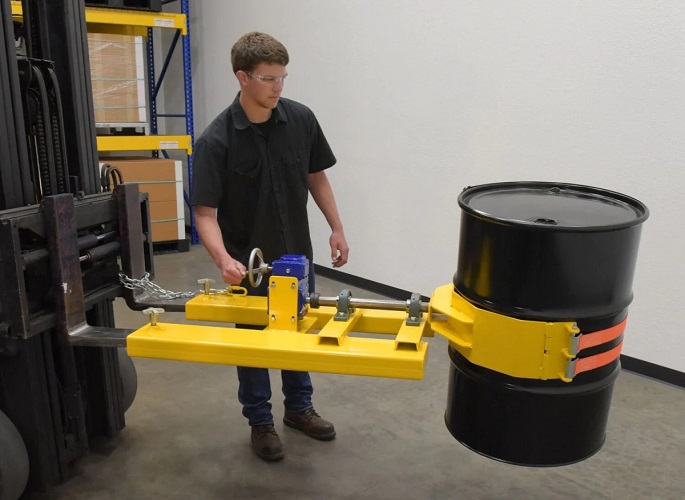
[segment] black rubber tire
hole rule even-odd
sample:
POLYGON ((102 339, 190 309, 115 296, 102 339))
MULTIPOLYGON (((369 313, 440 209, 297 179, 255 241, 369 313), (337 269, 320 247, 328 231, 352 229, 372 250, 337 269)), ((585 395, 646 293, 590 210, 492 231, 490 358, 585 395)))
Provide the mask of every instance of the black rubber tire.
POLYGON ((16 500, 19 498, 26 487, 29 475, 29 460, 26 448, 22 438, 14 425, 4 413, 0 410, 0 455, 0 500, 16 500))
POLYGON ((120 370, 120 374, 122 382, 123 393, 122 404, 125 412, 130 408, 136 396, 138 384, 137 377, 137 372, 134 364, 124 348, 118 348, 118 355, 120 370))

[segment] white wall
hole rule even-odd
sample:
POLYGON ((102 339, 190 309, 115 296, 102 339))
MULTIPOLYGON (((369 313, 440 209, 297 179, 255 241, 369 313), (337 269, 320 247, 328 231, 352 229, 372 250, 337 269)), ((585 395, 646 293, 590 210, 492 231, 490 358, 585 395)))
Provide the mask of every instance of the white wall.
MULTIPOLYGON (((246 31, 258 30, 273 34, 287 46, 292 59, 284 95, 302 101, 315 111, 337 156, 339 164, 329 171, 351 248, 350 261, 344 272, 429 296, 435 287, 450 282, 456 267, 459 215, 457 196, 464 186, 500 181, 551 180, 592 185, 631 194, 648 205, 652 215, 645 225, 634 286, 635 296, 623 351, 627 355, 685 372, 685 315, 681 295, 685 277, 684 252, 685 178, 685 3, 681 0, 617 0, 499 1, 491 0, 365 1, 269 0, 238 1, 202 0, 191 3, 196 128, 198 132, 233 99, 237 90, 230 67, 230 47, 246 31)), ((317 264, 328 264, 328 227, 312 205, 312 230, 317 264)))

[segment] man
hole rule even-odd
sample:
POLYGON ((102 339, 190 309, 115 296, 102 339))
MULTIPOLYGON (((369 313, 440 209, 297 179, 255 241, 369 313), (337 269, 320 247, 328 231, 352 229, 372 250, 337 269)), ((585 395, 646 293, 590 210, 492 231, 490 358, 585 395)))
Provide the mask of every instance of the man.
MULTIPOLYGON (((307 201, 309 192, 331 227, 330 246, 334 268, 347 263, 349 251, 333 193, 325 172, 336 160, 314 115, 307 107, 292 100, 281 98, 289 56, 285 46, 265 33, 252 32, 241 37, 232 48, 231 58, 233 70, 241 89, 234 102, 209 125, 195 145, 192 196, 198 233, 204 245, 215 262, 227 284, 246 284, 246 263, 252 248, 262 248, 265 261, 271 262, 286 254, 304 254, 312 263, 312 251, 307 212, 307 201)), ((283 446, 275 430, 270 401, 271 391, 268 369, 238 367, 240 403, 251 428, 252 448, 259 457, 268 461, 280 460, 284 455, 283 446)), ((328 440, 335 438, 334 425, 319 416, 313 408, 311 379, 307 372, 282 371, 285 412, 283 422, 315 439, 328 440)), ((266 295, 267 279, 254 293, 266 295)), ((310 270, 310 292, 314 285, 313 266, 310 270)))

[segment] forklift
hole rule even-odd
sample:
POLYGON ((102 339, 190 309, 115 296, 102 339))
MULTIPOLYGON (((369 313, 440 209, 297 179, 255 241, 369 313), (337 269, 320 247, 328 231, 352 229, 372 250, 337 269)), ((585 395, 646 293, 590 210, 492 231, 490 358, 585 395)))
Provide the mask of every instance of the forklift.
MULTIPOLYGON (((22 1, 22 20, 13 19, 9 0, 0 1, 0 33, 4 42, 0 58, 0 102, 2 130, 0 158, 0 499, 16 499, 25 491, 44 491, 68 478, 70 464, 87 452, 90 440, 97 436, 113 437, 125 427, 124 414, 136 395, 136 369, 124 350, 101 342, 99 347, 85 347, 61 341, 58 333, 68 320, 55 304, 62 302, 62 311, 75 311, 66 286, 78 283, 83 316, 91 326, 114 327, 113 301, 124 291, 119 278, 122 251, 120 241, 121 205, 99 173, 83 1, 22 1), (79 266, 67 280, 54 265, 64 252, 75 252, 79 266)), ((140 233, 140 250, 151 272, 151 244, 141 243, 150 233, 140 233)), ((146 198, 136 193, 131 204, 145 219, 146 198)))

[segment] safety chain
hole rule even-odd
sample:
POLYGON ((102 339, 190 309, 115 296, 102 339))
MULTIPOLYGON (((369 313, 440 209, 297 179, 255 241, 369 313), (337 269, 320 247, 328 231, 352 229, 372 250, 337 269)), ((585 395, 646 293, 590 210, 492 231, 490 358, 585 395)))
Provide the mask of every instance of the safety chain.
POLYGON ((197 295, 202 290, 183 292, 175 292, 167 290, 152 282, 149 278, 149 273, 147 273, 140 279, 131 278, 122 273, 119 274, 120 281, 125 288, 132 290, 141 290, 147 293, 148 296, 160 299, 169 300, 183 298, 191 298, 197 295))

